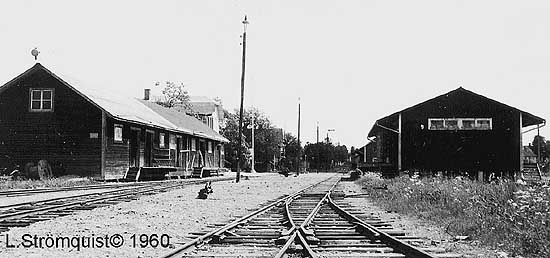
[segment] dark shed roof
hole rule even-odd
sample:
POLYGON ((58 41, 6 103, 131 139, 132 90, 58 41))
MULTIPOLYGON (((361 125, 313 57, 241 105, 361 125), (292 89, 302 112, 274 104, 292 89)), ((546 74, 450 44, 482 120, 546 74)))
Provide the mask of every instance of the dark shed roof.
POLYGON ((369 132, 368 136, 370 137, 374 136, 378 128, 377 124, 385 125, 390 124, 398 119, 399 113, 403 113, 420 107, 429 103, 436 102, 443 99, 447 98, 451 98, 455 97, 459 95, 468 95, 473 98, 477 98, 502 107, 505 109, 516 111, 522 113, 523 123, 523 127, 525 127, 538 124, 545 123, 545 119, 539 117, 505 104, 497 101, 463 88, 461 87, 456 89, 449 92, 436 97, 425 101, 387 116, 377 120, 369 132))

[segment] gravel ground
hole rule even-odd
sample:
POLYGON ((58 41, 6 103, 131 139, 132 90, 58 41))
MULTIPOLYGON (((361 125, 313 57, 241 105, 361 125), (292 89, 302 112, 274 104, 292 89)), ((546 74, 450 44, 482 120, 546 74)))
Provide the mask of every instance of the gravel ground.
MULTIPOLYGON (((441 248, 451 253, 457 254, 461 254, 465 257, 506 257, 498 254, 498 250, 492 250, 474 241, 454 241, 453 237, 447 234, 444 229, 430 223, 430 222, 388 211, 383 210, 378 207, 370 200, 368 196, 358 196, 351 198, 345 198, 349 203, 357 207, 369 210, 374 214, 386 220, 394 220, 393 226, 397 229, 402 229, 406 231, 411 235, 422 237, 427 239, 427 243, 424 243, 425 247, 441 248)), ((341 182, 339 186, 346 194, 358 194, 362 193, 361 187, 353 182, 341 182)))
POLYGON ((211 231, 213 225, 226 223, 246 214, 264 202, 289 193, 326 178, 332 174, 303 174, 298 177, 283 177, 276 174, 271 174, 243 180, 238 184, 231 182, 214 182, 212 185, 214 193, 206 200, 200 200, 195 198, 202 185, 192 185, 164 193, 142 197, 138 200, 86 211, 48 221, 35 223, 28 227, 13 229, 0 235, 0 257, 156 257, 170 252, 177 246, 190 240, 190 233, 211 231), (160 236, 164 234, 170 237, 170 245, 166 247, 140 247, 140 238, 147 240, 142 234, 160 236), (37 247, 26 248, 21 245, 33 243, 23 241, 23 234, 36 235, 43 238, 43 248, 37 247), (90 245, 91 238, 97 248, 60 247, 64 240, 59 237, 68 237, 67 241, 72 241, 72 246, 78 246, 78 237, 86 237, 80 246, 90 245), (120 248, 112 247, 113 242, 118 243, 115 234, 119 234, 125 240, 120 248), (98 247, 105 235, 109 235, 111 243, 108 247, 98 247), (45 248, 57 239, 59 247, 45 248), (21 247, 7 248, 6 238, 9 238, 9 243, 21 247), (133 247, 132 235, 135 235, 136 247, 133 247))

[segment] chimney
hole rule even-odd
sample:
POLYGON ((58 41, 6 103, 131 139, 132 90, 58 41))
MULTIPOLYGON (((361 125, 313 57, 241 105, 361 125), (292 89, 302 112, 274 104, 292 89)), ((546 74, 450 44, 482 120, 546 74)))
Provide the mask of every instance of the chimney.
POLYGON ((144 100, 150 100, 150 91, 152 90, 148 89, 144 89, 144 100))

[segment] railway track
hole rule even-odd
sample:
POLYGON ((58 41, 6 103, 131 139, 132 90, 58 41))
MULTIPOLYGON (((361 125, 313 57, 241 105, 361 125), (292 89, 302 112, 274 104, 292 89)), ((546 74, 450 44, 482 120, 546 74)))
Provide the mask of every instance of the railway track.
POLYGON ((142 184, 100 192, 87 193, 76 195, 45 199, 32 202, 27 202, 5 205, 0 205, 0 233, 6 231, 14 227, 26 227, 33 223, 52 219, 63 216, 69 215, 82 210, 91 210, 96 208, 123 202, 135 200, 141 196, 154 194, 167 191, 172 189, 191 184, 199 184, 208 181, 221 181, 232 180, 232 178, 208 178, 210 179, 194 180, 190 181, 182 180, 163 182, 153 182, 149 184, 142 184))
MULTIPOLYGON (((73 191, 82 190, 80 191, 95 190, 118 189, 132 187, 136 187, 144 185, 164 184, 167 182, 175 181, 179 181, 180 179, 174 180, 155 181, 145 182, 136 182, 118 183, 96 184, 74 186, 66 187, 44 188, 22 189, 17 189, 0 191, 0 197, 10 197, 25 196, 37 194, 48 193, 53 193, 73 191)), ((199 179, 185 179, 183 180, 191 182, 200 181, 199 179)))
POLYGON ((74 186, 68 187, 46 188, 21 189, 19 189, 0 191, 0 197, 8 197, 25 196, 46 193, 52 193, 72 191, 83 190, 94 190, 113 189, 124 188, 142 185, 150 184, 150 182, 145 183, 143 182, 132 182, 128 183, 124 183, 102 184, 97 184, 74 186))
POLYGON ((277 257, 420 257, 457 257, 457 255, 433 252, 438 250, 421 248, 413 245, 420 238, 406 235, 404 232, 394 229, 389 221, 385 221, 355 208, 345 201, 343 192, 335 189, 341 177, 333 177, 301 190, 291 195, 280 198, 249 214, 220 228, 199 236, 164 257, 277 257))

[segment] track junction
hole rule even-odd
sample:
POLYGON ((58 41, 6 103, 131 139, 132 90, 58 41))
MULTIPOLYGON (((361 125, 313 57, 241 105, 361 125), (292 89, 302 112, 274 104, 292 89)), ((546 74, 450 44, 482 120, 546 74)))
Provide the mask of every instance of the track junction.
POLYGON ((174 257, 460 257, 460 255, 445 253, 439 250, 415 246, 415 242, 420 241, 418 237, 408 235, 403 231, 395 230, 389 221, 385 221, 362 210, 357 209, 347 203, 342 192, 337 189, 341 176, 335 176, 273 201, 245 216, 210 232, 202 233, 197 233, 198 237, 163 257, 174 257))

